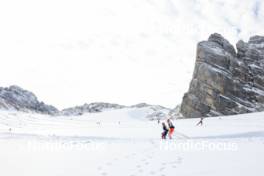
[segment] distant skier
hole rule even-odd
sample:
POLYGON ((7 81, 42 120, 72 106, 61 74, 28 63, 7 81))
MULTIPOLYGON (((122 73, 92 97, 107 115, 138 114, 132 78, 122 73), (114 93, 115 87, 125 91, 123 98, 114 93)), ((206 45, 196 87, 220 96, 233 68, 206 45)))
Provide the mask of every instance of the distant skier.
POLYGON ((197 126, 201 125, 202 127, 203 123, 203 119, 205 118, 201 117, 200 120, 196 125, 197 126))
POLYGON ((172 139, 172 136, 174 132, 175 127, 174 126, 171 120, 169 118, 167 121, 169 129, 169 138, 172 139))
POLYGON ((166 139, 166 137, 168 133, 169 130, 165 123, 163 121, 162 125, 163 129, 162 135, 162 139, 166 139))

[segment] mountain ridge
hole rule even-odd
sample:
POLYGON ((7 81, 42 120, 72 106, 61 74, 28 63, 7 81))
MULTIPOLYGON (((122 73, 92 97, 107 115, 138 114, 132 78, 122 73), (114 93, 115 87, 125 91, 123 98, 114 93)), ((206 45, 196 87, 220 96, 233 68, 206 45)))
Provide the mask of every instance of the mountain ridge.
POLYGON ((51 115, 54 116, 79 116, 88 113, 96 113, 103 112, 107 110, 114 110, 126 108, 149 108, 150 111, 147 117, 149 119, 160 119, 166 116, 173 110, 159 105, 153 105, 145 103, 141 103, 129 106, 121 105, 112 103, 100 102, 86 103, 79 106, 75 106, 59 110, 54 106, 45 104, 45 103, 38 100, 37 96, 33 93, 18 86, 13 85, 8 87, 0 87, 0 109, 9 110, 21 111, 26 112, 32 112, 51 115))

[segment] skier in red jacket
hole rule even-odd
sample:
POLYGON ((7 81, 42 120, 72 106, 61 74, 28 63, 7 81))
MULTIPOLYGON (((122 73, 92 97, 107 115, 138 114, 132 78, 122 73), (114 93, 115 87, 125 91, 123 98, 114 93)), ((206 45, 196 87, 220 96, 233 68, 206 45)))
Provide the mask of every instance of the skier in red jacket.
POLYGON ((169 118, 167 121, 169 129, 169 138, 172 139, 172 136, 174 132, 175 127, 174 126, 171 120, 169 118))

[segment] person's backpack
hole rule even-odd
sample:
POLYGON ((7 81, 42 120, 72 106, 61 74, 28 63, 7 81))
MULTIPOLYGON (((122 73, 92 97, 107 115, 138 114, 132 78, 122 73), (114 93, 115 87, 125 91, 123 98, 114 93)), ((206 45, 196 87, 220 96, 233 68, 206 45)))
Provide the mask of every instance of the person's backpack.
POLYGON ((169 128, 175 128, 172 122, 169 122, 169 128))

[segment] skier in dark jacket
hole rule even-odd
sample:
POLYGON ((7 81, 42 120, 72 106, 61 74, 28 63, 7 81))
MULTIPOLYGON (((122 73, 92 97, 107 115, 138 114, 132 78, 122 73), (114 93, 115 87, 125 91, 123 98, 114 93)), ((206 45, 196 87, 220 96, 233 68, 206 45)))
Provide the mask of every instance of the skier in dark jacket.
POLYGON ((162 139, 166 139, 166 137, 168 133, 169 130, 165 123, 163 121, 162 125, 163 129, 162 135, 162 139))
POLYGON ((203 126, 203 119, 205 118, 201 117, 200 120, 196 125, 196 126, 200 126, 199 125, 203 126))

